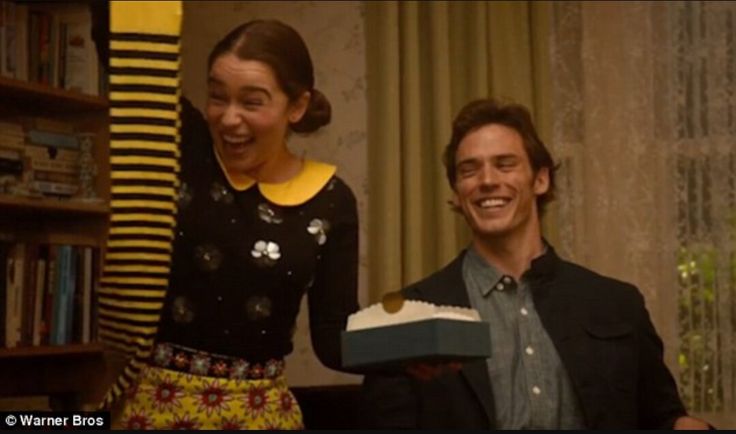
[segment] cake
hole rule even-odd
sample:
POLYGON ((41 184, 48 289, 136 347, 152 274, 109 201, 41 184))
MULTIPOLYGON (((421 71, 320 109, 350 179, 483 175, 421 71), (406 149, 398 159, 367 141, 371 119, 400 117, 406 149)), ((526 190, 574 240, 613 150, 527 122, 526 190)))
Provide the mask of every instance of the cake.
POLYGON ((412 300, 404 300, 397 312, 392 313, 386 310, 383 303, 377 303, 348 316, 346 331, 353 331, 388 326, 432 319, 443 319, 479 322, 480 318, 478 313, 475 309, 452 306, 440 306, 427 302, 412 300))

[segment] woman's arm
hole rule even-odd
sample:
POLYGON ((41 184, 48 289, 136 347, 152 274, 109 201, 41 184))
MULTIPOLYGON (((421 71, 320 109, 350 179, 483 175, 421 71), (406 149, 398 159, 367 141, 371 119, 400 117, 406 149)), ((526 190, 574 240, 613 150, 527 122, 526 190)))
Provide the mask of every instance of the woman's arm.
POLYGON ((331 190, 325 192, 328 196, 330 207, 334 211, 326 234, 327 238, 317 262, 314 284, 308 291, 311 341, 316 354, 323 364, 332 369, 342 370, 340 336, 345 327, 348 316, 358 310, 357 294, 358 284, 358 221, 356 200, 350 188, 337 177, 331 190))

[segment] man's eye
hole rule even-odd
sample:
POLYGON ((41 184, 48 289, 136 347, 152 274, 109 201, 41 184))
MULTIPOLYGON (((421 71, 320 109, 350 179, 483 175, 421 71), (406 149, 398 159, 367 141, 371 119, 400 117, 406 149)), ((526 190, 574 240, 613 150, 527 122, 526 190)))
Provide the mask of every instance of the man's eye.
POLYGON ((458 169, 458 175, 461 177, 466 177, 471 176, 476 172, 476 168, 472 167, 462 167, 458 169))
POLYGON ((259 99, 248 99, 242 102, 247 107, 256 107, 261 106, 263 105, 263 101, 259 99))

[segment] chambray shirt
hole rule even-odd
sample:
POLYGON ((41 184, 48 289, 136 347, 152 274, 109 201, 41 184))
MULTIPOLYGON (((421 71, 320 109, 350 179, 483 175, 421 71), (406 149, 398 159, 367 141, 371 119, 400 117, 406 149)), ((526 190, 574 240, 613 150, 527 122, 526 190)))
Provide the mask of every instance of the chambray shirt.
POLYGON ((492 354, 487 363, 495 407, 497 429, 578 429, 584 427, 581 409, 569 377, 535 309, 529 285, 522 276, 521 282, 517 282, 510 276, 503 275, 479 255, 471 246, 468 250, 463 261, 463 275, 472 307, 478 310, 482 319, 490 324, 492 354))

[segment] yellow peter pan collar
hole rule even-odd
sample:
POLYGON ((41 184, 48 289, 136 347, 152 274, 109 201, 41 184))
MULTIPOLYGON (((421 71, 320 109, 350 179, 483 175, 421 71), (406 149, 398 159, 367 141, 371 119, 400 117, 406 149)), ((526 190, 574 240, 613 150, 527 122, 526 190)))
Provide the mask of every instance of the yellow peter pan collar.
POLYGON ((237 182, 230 177, 216 149, 215 154, 219 165, 231 187, 238 191, 244 191, 257 184, 261 194, 274 204, 282 206, 294 206, 303 204, 312 198, 323 188, 336 172, 336 166, 314 160, 304 159, 301 171, 291 179, 282 183, 272 183, 258 182, 251 178, 237 182))

